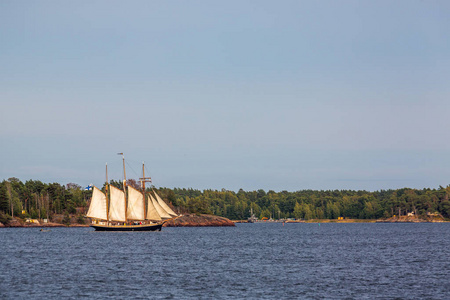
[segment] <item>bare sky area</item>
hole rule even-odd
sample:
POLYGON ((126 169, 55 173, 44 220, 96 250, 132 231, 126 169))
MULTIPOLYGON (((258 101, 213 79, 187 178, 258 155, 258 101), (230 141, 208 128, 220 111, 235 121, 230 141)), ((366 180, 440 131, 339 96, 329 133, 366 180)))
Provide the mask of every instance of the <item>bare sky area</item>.
POLYGON ((52 182, 103 185, 105 162, 109 165, 110 179, 122 180, 121 157, 115 154, 124 151, 130 178, 138 178, 142 160, 157 186, 188 188, 245 190, 358 189, 374 190, 406 187, 419 188, 445 186, 450 183, 450 141, 448 137, 450 108, 450 5, 447 1, 134 1, 0 1, 0 155, 0 180, 15 176, 23 181, 30 179, 52 182))

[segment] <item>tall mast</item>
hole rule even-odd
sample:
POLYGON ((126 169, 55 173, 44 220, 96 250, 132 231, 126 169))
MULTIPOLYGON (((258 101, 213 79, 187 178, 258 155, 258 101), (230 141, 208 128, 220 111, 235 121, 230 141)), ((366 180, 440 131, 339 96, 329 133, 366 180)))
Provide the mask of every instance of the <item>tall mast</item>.
POLYGON ((109 209, 110 203, 108 193, 109 188, 108 177, 108 171, 107 162, 106 164, 106 184, 105 188, 106 200, 107 219, 107 227, 109 224, 109 209))
POLYGON ((145 176, 144 161, 143 163, 142 170, 143 174, 143 178, 144 180, 142 182, 143 195, 144 197, 143 196, 144 208, 144 220, 146 220, 147 216, 146 204, 145 189, 145 176))
POLYGON ((123 188, 125 199, 125 224, 127 221, 127 205, 126 182, 126 178, 125 163, 124 154, 122 153, 118 153, 118 155, 122 155, 123 162, 124 178, 123 184, 123 188))
POLYGON ((147 219, 146 200, 145 193, 146 186, 145 188, 145 183, 147 182, 151 182, 151 178, 149 177, 145 177, 145 172, 144 163, 143 161, 142 173, 143 171, 143 176, 144 177, 140 178, 141 184, 143 190, 144 200, 144 219, 147 219))

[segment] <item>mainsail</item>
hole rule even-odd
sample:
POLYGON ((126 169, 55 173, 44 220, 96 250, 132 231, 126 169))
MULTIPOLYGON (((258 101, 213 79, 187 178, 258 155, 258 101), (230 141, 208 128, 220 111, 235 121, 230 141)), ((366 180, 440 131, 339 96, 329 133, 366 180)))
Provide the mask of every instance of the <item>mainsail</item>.
POLYGON ((110 203, 109 216, 109 220, 115 221, 124 222, 126 221, 125 214, 125 196, 123 191, 111 185, 110 188, 110 203))
POLYGON ((161 217, 156 210, 155 205, 154 207, 153 202, 149 195, 148 197, 147 206, 147 219, 153 221, 160 221, 162 220, 161 217))
POLYGON ((90 218, 100 219, 105 220, 107 219, 107 202, 105 194, 98 189, 94 185, 93 189, 93 193, 89 209, 86 216, 90 218))
POLYGON ((156 192, 157 191, 153 190, 154 195, 155 193, 156 199, 158 203, 171 217, 174 217, 179 216, 164 202, 156 192))
POLYGON ((128 186, 128 198, 127 215, 127 219, 134 220, 144 220, 145 216, 144 215, 145 208, 144 207, 144 198, 143 194, 139 191, 130 186, 128 186))

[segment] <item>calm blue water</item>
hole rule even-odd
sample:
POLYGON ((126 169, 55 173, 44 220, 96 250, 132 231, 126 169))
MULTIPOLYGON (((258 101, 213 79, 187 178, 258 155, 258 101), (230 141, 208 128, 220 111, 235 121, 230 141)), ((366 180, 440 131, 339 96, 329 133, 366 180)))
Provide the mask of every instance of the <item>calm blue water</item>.
POLYGON ((165 228, 160 232, 95 232, 89 228, 57 228, 47 232, 29 228, 0 229, 0 299, 116 298, 185 299, 234 299, 239 298, 352 299, 396 298, 403 299, 450 299, 450 223, 430 224, 287 224, 239 224, 234 228, 165 228))

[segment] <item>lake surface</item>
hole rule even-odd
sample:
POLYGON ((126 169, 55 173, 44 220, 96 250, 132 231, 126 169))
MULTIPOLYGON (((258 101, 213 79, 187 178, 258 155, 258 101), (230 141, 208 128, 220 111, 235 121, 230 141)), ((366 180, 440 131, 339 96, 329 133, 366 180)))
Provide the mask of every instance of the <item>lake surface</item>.
POLYGON ((273 224, 239 224, 234 228, 165 228, 160 232, 95 232, 90 228, 53 228, 48 232, 40 232, 39 228, 10 228, 0 229, 0 299, 114 298, 119 299, 238 299, 243 298, 290 299, 450 299, 450 223, 394 224, 369 223, 363 224, 273 224))

